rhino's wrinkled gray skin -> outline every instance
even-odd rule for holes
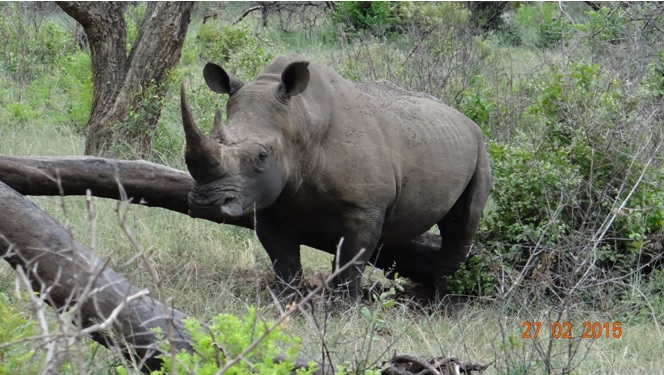
[[[189,195],[190,215],[204,217],[211,209],[230,217],[255,214],[257,235],[272,261],[277,276],[287,282],[297,281],[301,272],[300,245],[307,245],[336,255],[339,242],[343,239],[335,264],[344,265],[362,249],[376,249],[378,245],[393,246],[408,242],[438,224],[442,237],[442,247],[433,266],[433,277],[439,293],[446,293],[442,277],[453,274],[467,255],[491,187],[490,167],[480,128],[461,113],[424,95],[408,92],[387,82],[352,83],[325,66],[309,63],[301,57],[292,55],[278,58],[265,67],[254,83],[244,83],[215,64],[208,63],[203,71],[206,83],[215,92],[230,95],[227,106],[228,124],[221,127],[219,115],[213,130],[213,140],[204,136],[194,123],[182,89],[182,109],[186,140],[186,163],[196,184]],[[352,296],[358,296],[362,271],[372,252],[366,251],[358,264],[341,273],[337,281],[346,283]]]

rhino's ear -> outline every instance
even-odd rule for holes
[[[244,83],[230,73],[226,72],[223,68],[213,63],[207,63],[204,68],[203,74],[206,83],[211,90],[218,93],[223,94],[233,95],[242,87]]]
[[[307,87],[309,82],[310,74],[308,67],[309,63],[308,61],[302,61],[298,62],[294,62],[288,65],[281,75],[281,81],[278,88],[280,95],[285,98],[289,98],[303,92]]]

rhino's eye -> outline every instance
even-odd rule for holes
[[[253,164],[255,172],[256,171],[260,171],[266,166],[269,155],[268,151],[262,147],[260,147],[258,151],[254,154]]]

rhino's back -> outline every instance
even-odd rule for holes
[[[473,176],[482,144],[482,136],[479,127],[460,112],[424,94],[406,91],[387,82],[378,82],[358,87],[369,95],[377,109],[377,117],[388,141],[395,149],[399,150],[399,157],[393,160],[395,177],[398,186],[396,198],[387,215],[383,233],[383,242],[388,243],[395,243],[427,230],[444,216],[459,198]]]
[[[366,102],[360,101],[362,108],[357,109],[363,121],[349,125],[359,127],[365,126],[378,128],[383,136],[381,140],[372,139],[372,141],[383,142],[397,155],[394,162],[418,171],[427,170],[429,175],[443,172],[450,173],[461,170],[466,174],[470,168],[466,166],[475,164],[479,146],[483,143],[481,131],[477,125],[460,112],[444,104],[427,94],[408,91],[385,80],[375,82],[357,83],[353,85],[366,96]]]
[[[338,188],[360,202],[375,206],[380,204],[384,206],[386,214],[382,240],[387,243],[395,243],[418,235],[427,230],[444,216],[464,191],[474,172],[482,136],[478,127],[461,113],[433,99],[425,94],[409,92],[386,81],[359,83],[351,83],[339,77],[334,79],[331,103],[335,105],[332,130],[327,134],[332,141],[328,172],[330,176],[344,176],[339,181]]]

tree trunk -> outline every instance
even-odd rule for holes
[[[116,139],[135,147],[139,156],[143,157],[150,152],[155,128],[160,115],[161,108],[159,101],[163,95],[163,82],[169,69],[174,68],[178,62],[190,19],[193,2],[148,2],[138,34],[128,58],[126,48],[126,27],[123,15],[123,4],[112,2],[58,2],[59,7],[82,25],[87,35],[91,54],[93,81],[93,100],[90,118],[86,126],[85,155],[108,155]],[[128,124],[128,115],[132,112],[136,113],[135,120]]]

